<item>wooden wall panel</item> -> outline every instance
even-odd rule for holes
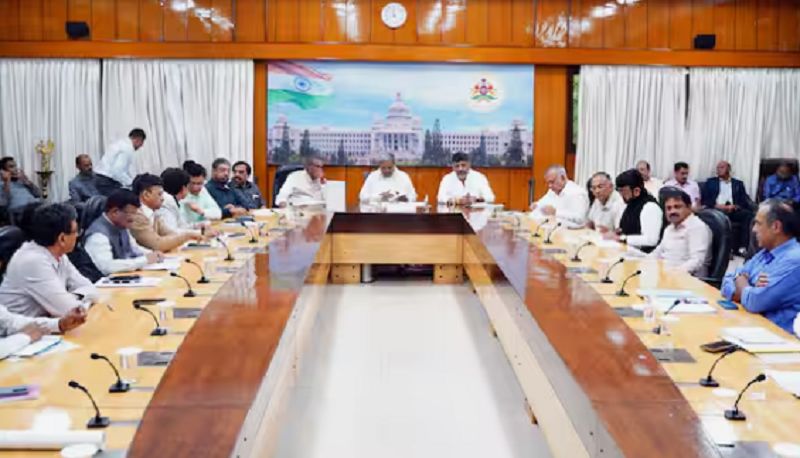
[[[299,2],[291,0],[277,0],[269,2],[272,7],[268,12],[268,15],[272,15],[276,18],[275,37],[275,41],[280,42],[297,42],[299,38],[300,19],[299,12]]]
[[[116,4],[115,0],[95,0],[92,2],[91,15],[91,20],[90,24],[92,40],[99,41],[113,41],[116,37],[116,22],[115,18],[116,10]]]
[[[484,45],[488,43],[489,36],[488,32],[489,26],[489,17],[490,13],[489,8],[489,0],[468,0],[466,11],[466,42],[475,45]]]
[[[0,2],[0,40],[12,41],[20,39],[19,27],[20,25],[20,7],[19,3],[24,0],[5,0]]]
[[[336,3],[328,1],[322,5],[322,41],[327,42],[341,42],[346,41],[346,16],[345,12],[341,7],[341,3]],[[268,16],[273,16],[268,13]]]
[[[266,40],[266,3],[262,0],[236,0],[236,6],[234,20],[235,27],[234,32],[234,37],[235,41],[246,42],[262,42]]]
[[[466,0],[444,0],[444,20],[442,26],[442,41],[445,43],[464,43],[466,40]]]
[[[444,20],[444,16],[445,6],[441,0],[418,0],[417,5],[417,32],[418,42],[422,44],[440,44],[442,41],[442,28]]]
[[[692,26],[692,2],[669,2],[669,13],[670,35],[669,48],[674,49],[692,49],[693,45]]]
[[[234,19],[234,0],[212,0],[212,17],[213,19],[211,29],[211,41],[218,42],[226,42],[233,41]]]
[[[758,0],[757,17],[756,16],[757,49],[766,51],[778,49],[778,26],[779,0]],[[789,0],[782,0],[785,2]]]
[[[693,37],[699,34],[713,34],[715,27],[714,21],[715,11],[715,0],[693,0],[692,5],[692,37]]]
[[[648,30],[649,26],[648,17],[648,3],[634,3],[627,6],[625,10],[625,47],[643,49],[648,47]]]
[[[26,25],[20,28],[19,33],[19,39],[26,41],[38,41],[43,39],[43,4],[42,0],[27,0],[19,2],[19,25]]]
[[[736,22],[735,26],[736,42],[736,50],[753,50],[757,49],[757,10],[758,4],[757,0],[737,0],[736,5]]]
[[[175,9],[168,3],[163,6],[163,37],[164,41],[173,42],[185,42],[188,38],[188,33],[189,13],[187,10]]]
[[[116,39],[122,41],[139,41],[139,0],[116,0]]]
[[[91,24],[91,14],[92,0],[68,0],[68,20],[74,22],[87,22],[87,24]],[[21,4],[32,0],[19,0]]]
[[[652,49],[665,49],[669,48],[670,27],[669,8],[669,0],[652,0],[648,2],[648,47]]]
[[[535,18],[534,9],[534,0],[512,0],[512,23],[511,44],[519,46],[532,46],[534,39]]]
[[[65,0],[43,0],[42,4],[43,8],[43,38],[45,41],[66,40],[66,35],[64,23],[67,19],[67,5]]]
[[[142,41],[149,41],[158,42],[163,41],[163,12],[161,0],[139,0],[139,39]]]
[[[736,2],[724,2],[714,6],[714,32],[716,35],[716,49],[725,50],[732,50],[736,49],[736,14],[737,9]]]
[[[301,22],[299,32],[299,41],[304,42],[316,42],[321,41],[322,37],[323,11],[321,2],[299,2],[299,15]]]
[[[537,66],[535,70],[534,87],[534,154],[533,177],[536,181],[535,186],[535,198],[537,199],[544,194],[546,187],[542,178],[546,169],[553,164],[565,164],[567,145],[567,115],[568,91],[567,68],[559,66]]]
[[[604,36],[603,45],[604,48],[621,48],[625,47],[625,17],[627,6],[623,4],[615,7],[614,13],[603,19],[603,32]],[[610,10],[610,7],[606,3],[606,8]]]
[[[365,43],[370,41],[371,30],[373,26],[371,22],[370,13],[372,4],[371,0],[347,0],[347,5],[345,18],[346,28],[346,41],[353,43]]]
[[[512,0],[494,0],[489,4],[487,18],[487,43],[493,45],[506,45],[513,42],[512,37],[513,17]]]
[[[403,0],[399,2],[405,6],[407,13],[407,20],[405,24],[394,30],[394,42],[398,44],[412,44],[417,43],[417,13],[416,0]]]
[[[800,1],[786,1],[780,3],[779,19],[778,51],[796,51],[800,50]]]
[[[569,0],[554,0],[550,1],[536,1],[536,10],[535,46],[540,47],[566,47],[569,36],[569,18],[570,4]]]
[[[394,43],[394,31],[384,25],[381,19],[381,12],[384,4],[375,0],[374,2],[365,2],[367,7],[368,5],[371,11],[370,26],[371,28],[370,41],[374,43]]]

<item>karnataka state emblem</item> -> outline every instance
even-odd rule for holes
[[[486,78],[482,78],[471,88],[471,98],[473,102],[485,102],[490,103],[497,100],[497,91],[494,84]]]
[[[501,105],[503,100],[503,92],[499,86],[496,78],[486,75],[482,75],[470,88],[468,103],[469,108],[474,111],[483,113],[493,111]]]

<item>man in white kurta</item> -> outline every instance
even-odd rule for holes
[[[324,163],[320,157],[313,156],[306,159],[304,169],[290,173],[279,191],[275,200],[277,205],[281,207],[285,207],[290,204],[300,204],[313,201],[317,202],[325,200],[324,191],[324,185],[325,181],[324,172]]]
[[[618,192],[614,191],[614,185],[609,175],[604,172],[598,172],[593,175],[591,182],[591,191],[594,196],[594,202],[591,204],[588,215],[587,227],[594,229],[600,232],[616,231],[619,227],[619,223],[622,215],[625,209],[625,202]]]
[[[359,197],[362,202],[390,202],[394,201],[405,202],[416,200],[416,193],[414,187],[408,174],[398,169],[395,164],[393,155],[387,155],[381,159],[378,169],[373,171],[368,175],[360,192]]]
[[[465,153],[457,153],[453,155],[452,164],[452,171],[443,177],[440,183],[438,194],[438,202],[443,204],[464,205],[470,205],[477,202],[483,202],[490,203],[494,201],[495,197],[488,180],[484,174],[471,169],[469,158]]]
[[[580,228],[586,224],[589,205],[588,195],[585,189],[568,179],[564,166],[552,166],[545,172],[545,178],[549,191],[538,201],[531,203],[532,217],[536,219],[554,218],[568,228]]]

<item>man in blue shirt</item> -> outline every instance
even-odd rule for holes
[[[790,200],[796,203],[800,202],[800,181],[797,175],[792,173],[791,165],[787,162],[782,162],[778,167],[775,174],[771,175],[765,179],[763,193],[765,199],[776,198]]]
[[[792,334],[792,324],[800,309],[800,290],[797,286],[800,282],[800,245],[795,238],[798,232],[798,219],[792,208],[788,203],[775,199],[770,199],[761,204],[755,218],[753,232],[761,249],[757,254],[733,273],[726,275],[723,281],[721,291],[724,297],[741,303],[745,309],[753,313],[760,313],[788,332]]]
[[[216,158],[212,164],[212,179],[206,183],[206,188],[221,209],[223,218],[238,217],[247,214],[247,209],[245,203],[240,195],[229,186],[230,167],[230,163],[227,159],[221,158]]]
[[[246,209],[258,209],[264,207],[264,200],[258,187],[250,181],[250,177],[252,170],[250,165],[244,161],[239,161],[233,164],[233,177],[228,185],[238,194]]]

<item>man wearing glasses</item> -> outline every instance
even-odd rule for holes
[[[309,156],[305,161],[304,166],[304,170],[295,171],[288,175],[276,198],[276,204],[281,207],[285,207],[290,203],[294,204],[315,201],[325,201],[323,191],[325,182],[324,171],[324,161],[318,156]]]

